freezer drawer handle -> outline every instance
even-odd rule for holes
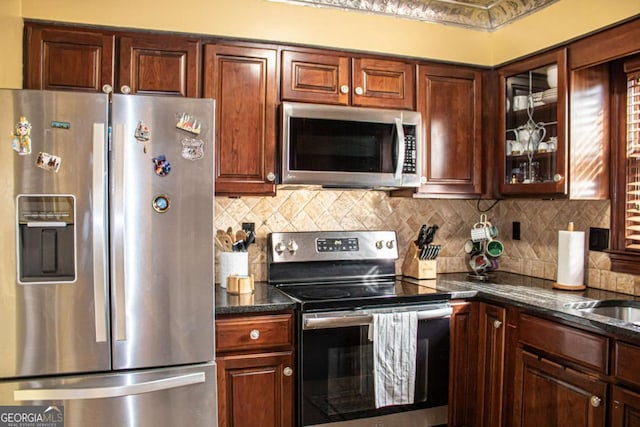
[[[121,397],[131,395],[149,393],[191,385],[205,382],[205,372],[200,372],[133,384],[109,387],[81,388],[37,389],[14,390],[14,400],[19,401],[74,400],[79,400]]]

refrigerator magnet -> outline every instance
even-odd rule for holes
[[[170,200],[168,196],[164,195],[156,195],[153,200],[152,205],[154,210],[159,213],[164,213],[169,210],[170,204]]]
[[[178,121],[175,128],[181,129],[196,135],[199,135],[201,131],[201,122],[190,114],[186,113],[182,113],[178,115]]]
[[[72,123],[60,121],[54,121],[56,120],[50,122],[50,124],[52,128],[59,129],[63,129],[67,130],[70,129]]]
[[[160,155],[152,159],[154,165],[154,170],[156,175],[163,177],[169,174],[171,170],[171,166],[165,155]]]
[[[188,160],[194,161],[202,159],[204,155],[204,141],[200,139],[186,138],[181,140],[182,149],[181,152],[181,156]]]
[[[36,165],[41,168],[45,170],[54,172],[58,173],[61,163],[62,159],[60,157],[44,152],[39,152],[38,156],[36,160]]]
[[[143,152],[146,153],[147,149],[146,145],[150,138],[150,130],[149,126],[145,124],[142,120],[139,120],[136,128],[134,134],[135,139],[139,142],[141,142],[144,144],[143,148]]]
[[[20,116],[19,122],[15,126],[13,135],[12,146],[13,150],[17,152],[20,155],[27,155],[31,154],[31,141],[30,134],[32,127],[28,120],[27,120],[25,116]]]

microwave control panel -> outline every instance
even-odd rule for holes
[[[415,126],[404,126],[405,140],[405,158],[403,166],[403,173],[408,173],[412,174],[416,173],[416,162],[417,152],[415,130]]]

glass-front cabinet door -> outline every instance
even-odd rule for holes
[[[501,92],[499,140],[498,147],[500,194],[505,195],[540,195],[563,196],[567,194],[567,169],[566,122],[567,113],[566,92],[566,49],[536,56],[526,60],[511,64],[499,70]]]

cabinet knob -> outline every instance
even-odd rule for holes
[[[497,329],[501,327],[502,323],[502,322],[498,320],[494,320],[493,325],[494,328]]]
[[[562,179],[562,175],[559,174],[555,174],[553,178],[553,181],[556,182],[560,182]]]
[[[289,367],[285,367],[283,371],[283,374],[288,377],[290,377],[293,373],[293,369]]]
[[[364,91],[362,88],[363,87],[356,87],[355,90],[356,95],[363,95]]]
[[[345,85],[342,85],[340,88],[340,92],[343,94],[347,94],[349,91],[349,86]]]
[[[266,176],[267,181],[271,182],[275,181],[276,176],[275,175],[273,172],[269,172]]]
[[[112,86],[108,84],[104,84],[102,87],[102,92],[105,93],[109,94],[110,93],[113,91],[113,87]]]
[[[129,94],[131,93],[131,89],[130,87],[126,85],[122,85],[120,89],[120,92],[123,94]]]
[[[591,406],[596,407],[596,408],[599,407],[602,401],[601,398],[600,398],[596,396],[591,396],[590,401]]]
[[[252,340],[256,340],[260,337],[260,333],[259,330],[255,329],[250,331],[250,337]]]

